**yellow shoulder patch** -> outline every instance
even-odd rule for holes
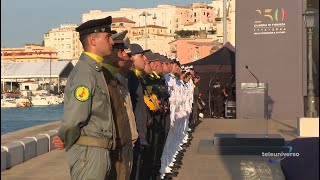
[[[83,102],[88,100],[90,96],[90,91],[88,87],[81,85],[79,86],[75,89],[74,94],[75,98],[80,101]]]

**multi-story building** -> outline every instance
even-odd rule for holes
[[[107,16],[118,17],[123,17],[131,20],[136,22],[135,26],[139,27],[147,25],[154,25],[166,27],[168,28],[168,33],[172,35],[178,30],[182,29],[184,25],[188,24],[191,22],[196,22],[209,23],[214,22],[216,16],[213,8],[203,3],[195,3],[188,6],[159,5],[155,8],[146,8],[142,9],[128,8],[122,8],[118,11],[107,11],[93,10],[88,13],[82,14],[82,22],[85,22],[89,20],[103,18]]]
[[[170,52],[169,56],[172,57],[178,58],[181,64],[184,64],[192,62],[198,60],[207,56],[211,54],[212,52],[212,48],[213,48],[217,46],[221,46],[221,43],[214,41],[213,42],[211,38],[179,38],[169,43],[170,45]]]
[[[83,50],[83,48],[80,42],[79,37],[79,33],[75,31],[75,28],[79,26],[76,24],[61,24],[59,28],[54,28],[49,32],[44,34],[44,43],[45,47],[51,47],[56,49],[58,53],[58,58],[61,59],[70,60],[74,60],[78,59],[80,55]]]
[[[170,52],[170,47],[169,42],[173,41],[174,40],[174,36],[172,35],[154,34],[149,34],[147,38],[147,39],[142,36],[137,36],[135,37],[130,39],[131,43],[136,43],[142,46],[142,48],[147,49],[151,49],[154,53],[167,54]]]
[[[127,37],[130,37],[131,36],[130,29],[134,27],[135,26],[135,22],[131,20],[124,17],[114,17],[116,18],[112,18],[112,25],[111,23],[112,30],[114,30],[118,32],[125,31],[123,30],[127,30],[130,32],[127,35]]]
[[[227,0],[226,8],[227,14],[227,19],[226,17],[227,23],[227,38],[226,40],[230,42],[234,47],[235,45],[235,1],[237,0]],[[216,15],[217,13],[216,20],[216,33],[217,39],[219,42],[223,42],[223,33],[224,29],[223,24],[223,0],[213,0],[211,4],[208,5],[211,6],[214,8]]]
[[[170,47],[168,43],[174,40],[174,36],[167,33],[168,28],[160,26],[154,25],[148,25],[145,27],[133,27],[130,31],[129,29],[130,39],[131,43],[136,43],[142,46],[142,48],[146,49],[150,49],[154,52],[160,53],[161,54],[165,54],[169,52],[170,51]],[[147,34],[144,33],[146,30]]]
[[[229,12],[228,16],[230,20],[230,26],[229,24],[230,29],[227,31],[229,32],[228,37],[228,41],[234,46],[236,45],[235,40],[235,21],[236,5],[235,7],[236,3],[236,0],[228,0],[230,1]]]
[[[107,16],[113,16],[113,23],[112,25],[113,29],[121,31],[125,29],[129,31],[127,35],[130,39],[132,43],[137,43],[144,47],[145,47],[147,43],[147,48],[159,53],[168,54],[170,53],[170,45],[168,43],[174,40],[174,35],[177,30],[211,30],[216,17],[214,8],[204,3],[194,3],[188,6],[159,5],[154,8],[137,9],[133,8],[122,8],[118,11],[108,11],[108,12],[97,10],[93,10],[82,15],[82,22],[85,22],[89,20],[103,18]],[[132,26],[134,23],[134,27],[127,26],[130,24]],[[144,32],[146,28],[147,36]],[[118,21],[120,18],[123,22]]]
[[[51,59],[52,60],[58,60],[58,57],[57,52],[55,48],[47,47],[43,47],[42,45],[34,44],[25,44],[25,46],[20,48],[1,48],[1,61],[6,61],[25,62],[36,61],[47,60]]]
[[[132,37],[138,36],[142,36],[147,35],[148,38],[148,35],[153,34],[161,34],[166,35],[168,34],[167,31],[168,28],[160,26],[154,25],[147,25],[146,27],[142,26],[143,27],[132,27],[132,29],[130,30]],[[146,33],[148,34],[144,34],[144,31],[148,32]]]

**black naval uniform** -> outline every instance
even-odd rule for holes
[[[159,75],[155,72],[150,73],[146,78],[146,86],[152,87],[152,91],[150,93],[154,94],[159,98],[157,99],[161,102],[161,106],[159,110],[155,111],[149,111],[150,114],[152,118],[152,124],[153,125],[148,128],[150,134],[149,135],[151,147],[150,156],[152,157],[150,163],[152,164],[150,164],[152,168],[152,179],[155,179],[160,169],[161,163],[161,157],[165,142],[165,123],[166,125],[165,118],[164,105],[166,104],[167,107],[166,101],[167,101],[169,96],[167,95],[166,91],[164,78]]]
[[[219,82],[215,82],[217,83],[213,86],[213,104],[214,114],[214,118],[218,118],[223,117],[223,103],[224,105],[223,96],[224,98],[223,93],[222,91],[223,89],[220,83]]]

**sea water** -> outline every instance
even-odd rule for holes
[[[42,106],[35,107],[15,108],[1,108],[1,135],[11,132],[26,128],[32,127],[37,125],[41,125],[47,123],[56,121],[60,121],[63,114],[63,104],[58,104],[60,105]]]

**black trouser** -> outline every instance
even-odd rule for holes
[[[154,179],[159,175],[159,171],[161,166],[161,157],[164,146],[164,137],[165,139],[164,132],[164,124],[163,113],[159,112],[160,111],[154,112],[149,111],[149,112],[153,120],[152,119],[152,124],[148,126],[147,135],[147,140],[150,145],[150,146],[144,148],[144,150],[142,156],[141,155],[142,162],[140,170],[140,178],[138,179],[145,180],[149,180],[151,176],[153,180]]]
[[[164,128],[164,141],[165,143],[170,127],[170,112],[168,111],[164,113],[163,114],[163,120],[164,126],[163,124]]]
[[[153,121],[154,123],[152,127],[154,136],[153,134],[152,146],[153,160],[153,172],[152,179],[154,179],[159,175],[159,171],[161,166],[161,158],[165,142],[165,124],[164,113],[159,111],[153,113]]]
[[[133,156],[133,162],[132,169],[131,173],[130,180],[137,180],[141,179],[141,171],[143,170],[142,167],[142,159],[144,154],[144,150],[143,147],[141,147],[139,143],[139,139],[138,139],[134,147]],[[138,178],[135,177],[137,176]]]
[[[199,117],[198,112],[198,106],[197,102],[194,102],[193,105],[192,110],[192,114],[193,120],[192,121],[193,125],[197,124],[195,123],[198,122]]]
[[[220,96],[218,96],[214,98],[214,104],[213,102],[214,108],[213,106],[214,112],[214,116],[219,117],[223,117],[223,109],[224,105],[223,98]]]

